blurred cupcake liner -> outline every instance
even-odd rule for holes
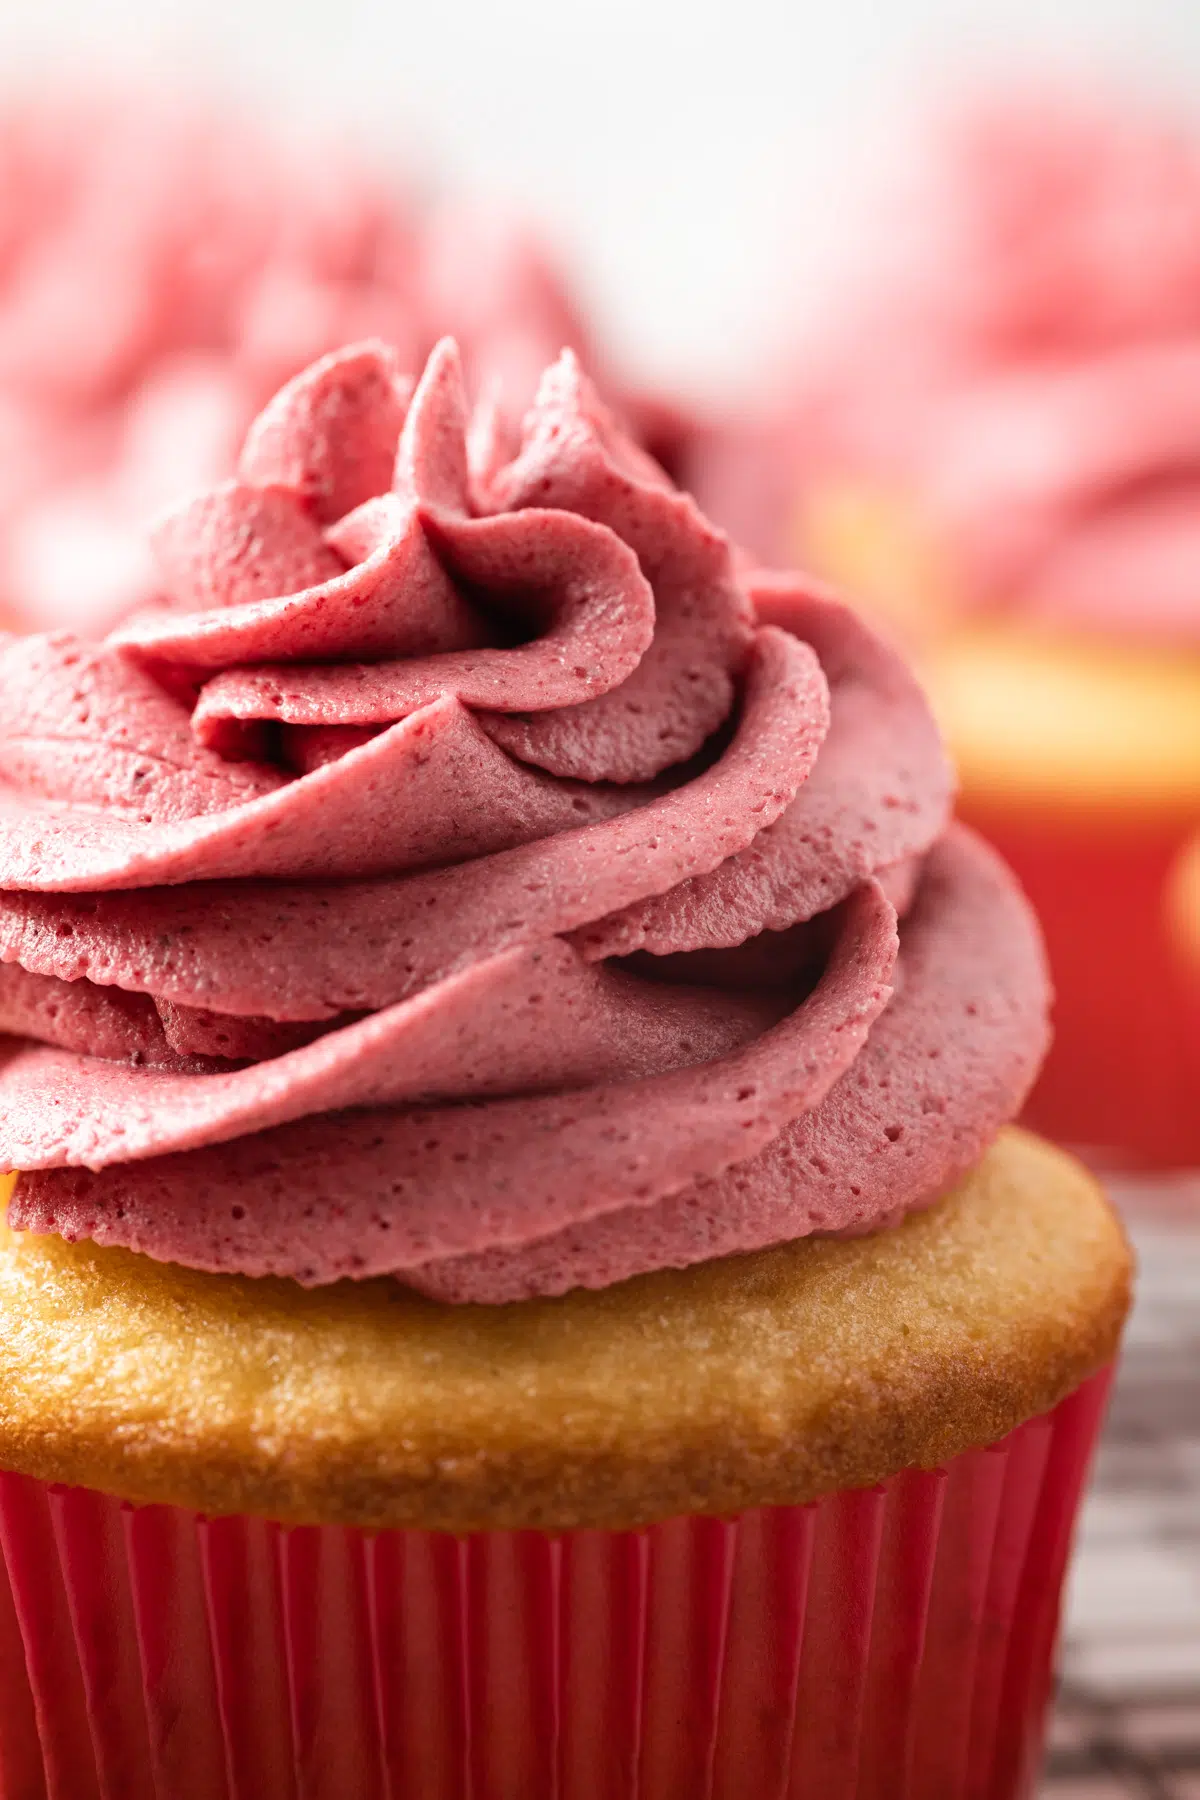
[[[1167,885],[1164,913],[1166,934],[1175,960],[1175,984],[1180,993],[1186,1020],[1188,1063],[1187,1091],[1184,1097],[1185,1115],[1194,1119],[1200,1112],[1200,834],[1198,830],[1174,862]],[[1200,1165],[1200,1151],[1192,1160]],[[1196,1137],[1200,1139],[1199,1123],[1195,1128]]]
[[[1022,1117],[1031,1128],[1076,1148],[1096,1164],[1165,1170],[1200,1166],[1200,1054],[1189,1040],[1189,998],[1178,946],[1168,930],[1163,901],[1181,840],[1178,826],[1148,824],[1125,832],[1086,818],[1001,817],[993,808],[965,805],[960,809],[1013,867],[1038,913],[1049,955],[1055,990],[1055,1040]]]
[[[995,1446],[963,1455],[936,1472],[908,1472],[875,1489],[839,1492],[807,1507],[758,1509],[730,1521],[690,1516],[632,1532],[442,1534],[280,1526],[244,1516],[213,1519],[0,1474],[0,1682],[0,1792],[15,1800],[607,1800],[921,1800],[1009,1800],[1029,1792],[1038,1761],[1071,1529],[1109,1385],[1106,1371]]]

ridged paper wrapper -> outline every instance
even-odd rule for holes
[[[249,1516],[214,1518],[0,1474],[0,1791],[6,1800],[786,1800],[1007,1800],[1030,1793],[1038,1765],[1071,1529],[1108,1389],[1107,1372],[995,1445],[870,1489],[839,1492],[805,1507],[770,1507],[727,1519],[682,1516],[640,1531],[445,1533],[281,1526]]]
[[[1144,823],[1130,829],[1095,821],[1006,817],[966,804],[961,810],[1010,863],[1037,911],[1046,941],[1055,991],[1054,1040],[1021,1122],[1111,1168],[1177,1170],[1200,1167],[1200,1042],[1190,1022],[1184,961],[1168,930],[1165,909],[1169,877],[1183,839],[1179,826]]]

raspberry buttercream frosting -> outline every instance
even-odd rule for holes
[[[775,416],[759,445],[741,438],[713,463],[706,493],[720,516],[770,558],[804,514],[803,495],[829,483],[876,483],[913,506],[946,547],[946,579],[961,608],[995,612],[1047,627],[1194,645],[1200,641],[1195,573],[1200,547],[1200,137],[1162,111],[1088,91],[1033,86],[978,94],[945,118],[903,170],[887,209],[872,211],[861,255],[830,299],[829,315],[801,349],[786,409]]]
[[[951,781],[923,696],[898,656],[837,600],[797,577],[746,577],[723,536],[616,427],[569,352],[545,373],[514,455],[489,409],[468,415],[456,348],[443,341],[415,385],[394,350],[370,340],[324,357],[282,389],[250,428],[235,477],[179,506],[156,527],[157,599],[98,646],[61,634],[8,639],[0,650],[0,1090],[0,1159],[22,1172],[9,1211],[16,1228],[116,1244],[203,1269],[289,1275],[308,1285],[385,1273],[442,1300],[495,1302],[592,1285],[821,1232],[867,1232],[944,1193],[1021,1103],[1045,1046],[1047,989],[1036,927],[1003,865],[948,817]]]
[[[301,143],[281,126],[254,122],[236,110],[135,86],[122,93],[53,86],[0,107],[0,613],[29,627],[64,626],[100,634],[144,597],[151,574],[144,553],[144,521],[185,488],[228,474],[248,423],[282,382],[337,345],[378,332],[417,365],[447,328],[461,341],[470,376],[518,426],[544,364],[563,342],[581,342],[583,322],[537,240],[516,221],[488,218],[445,195],[421,195],[333,133],[307,130]]]

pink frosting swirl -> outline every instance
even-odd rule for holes
[[[989,93],[956,114],[913,169],[902,201],[872,215],[869,248],[833,300],[831,321],[803,347],[788,407],[758,439],[743,432],[709,450],[700,486],[717,515],[772,560],[797,513],[797,485],[834,478],[880,482],[909,495],[943,531],[954,557],[962,603],[1076,628],[1178,642],[1200,643],[1195,571],[1200,558],[1200,139],[1162,116],[1085,93],[1036,89]]]
[[[116,95],[55,91],[0,110],[0,609],[24,624],[102,631],[143,597],[149,570],[144,551],[144,519],[185,489],[227,473],[249,421],[279,384],[337,345],[378,331],[416,367],[446,328],[458,334],[474,380],[489,383],[517,424],[544,364],[565,342],[580,342],[583,323],[537,244],[511,221],[485,220],[447,201],[417,207],[402,185],[326,133],[299,143],[228,110],[202,107],[147,87]]]
[[[484,413],[468,419],[455,347],[441,344],[414,390],[391,349],[370,341],[328,356],[286,386],[250,429],[236,477],[181,506],[156,530],[161,596],[99,648],[60,635],[8,640],[0,655],[0,1023],[10,1033],[0,1073],[0,1158],[23,1171],[9,1213],[16,1227],[122,1244],[201,1268],[283,1273],[308,1283],[386,1272],[443,1299],[505,1301],[825,1231],[870,1229],[940,1194],[1019,1105],[1044,1047],[1047,993],[1036,929],[1009,876],[979,841],[948,826],[949,776],[922,694],[901,662],[837,601],[797,579],[739,579],[727,541],[616,426],[568,353],[545,375],[515,456],[506,457]]]

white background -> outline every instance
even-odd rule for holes
[[[719,389],[756,364],[786,295],[802,306],[807,274],[836,242],[864,172],[895,141],[900,120],[930,89],[967,73],[1026,66],[1094,70],[1200,102],[1200,0],[609,0],[600,5],[571,0],[86,0],[0,0],[0,79],[25,81],[41,67],[138,63],[166,67],[175,79],[214,80],[316,120],[349,122],[411,166],[520,204],[563,242],[610,337],[643,372],[700,388]]]

